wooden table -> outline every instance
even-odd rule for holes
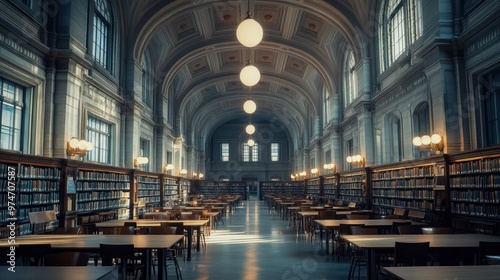
[[[483,234],[404,234],[402,235],[344,235],[343,238],[357,247],[368,251],[368,263],[367,268],[368,279],[376,279],[376,264],[375,259],[376,251],[391,249],[395,248],[395,242],[430,242],[429,247],[431,251],[434,249],[446,249],[459,248],[460,250],[471,249],[478,249],[479,245],[479,241],[489,241],[500,242],[500,236],[487,235]],[[424,277],[420,277],[420,279],[425,279]]]
[[[59,235],[49,234],[47,235],[27,235],[15,237],[15,246],[22,244],[51,244],[52,250],[57,251],[97,252],[100,250],[100,244],[133,244],[135,249],[140,249],[147,250],[149,256],[152,249],[158,249],[159,259],[163,259],[163,249],[170,249],[177,243],[182,242],[184,235]],[[164,262],[158,261],[158,279],[162,279],[166,278],[165,271]],[[12,246],[7,239],[0,239],[0,247],[8,247]],[[148,280],[150,273],[150,266],[146,264],[146,275]],[[20,279],[32,279],[30,278],[17,278]],[[149,265],[149,259],[145,262]],[[72,279],[71,277],[65,279]]]
[[[16,266],[15,272],[7,272],[9,271],[2,272],[2,280],[36,279],[66,280],[70,279],[73,280],[105,280],[118,279],[118,267],[112,266],[58,266]],[[7,271],[7,266],[1,266],[6,269]]]
[[[403,267],[383,267],[394,279],[411,280],[416,280],[427,279],[425,280],[462,279],[487,280],[496,280],[500,278],[500,265],[484,265],[480,266],[425,266]]]
[[[316,219],[315,222],[320,225],[320,239],[322,242],[323,234],[323,229],[332,230],[338,230],[341,224],[364,224],[365,227],[370,227],[385,228],[392,227],[393,222],[410,222],[413,224],[422,224],[422,223],[409,220],[399,219],[376,219],[354,220],[348,220],[330,219],[326,219],[320,220]],[[329,251],[328,238],[328,232],[326,235],[326,253],[330,252]]]

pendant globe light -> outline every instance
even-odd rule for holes
[[[250,147],[254,146],[255,142],[253,139],[249,139],[247,142],[248,146]]]
[[[243,108],[245,112],[249,114],[253,114],[256,110],[257,107],[255,102],[249,98],[250,99],[247,99],[243,105]]]
[[[255,131],[256,130],[254,125],[250,124],[248,124],[245,129],[246,133],[250,135],[252,135]]]
[[[254,47],[260,43],[263,37],[263,30],[261,26],[258,22],[251,18],[250,7],[250,0],[248,2],[247,15],[244,21],[241,22],[237,28],[236,35],[238,40],[243,46],[248,47]]]
[[[259,82],[260,78],[260,72],[257,67],[256,67],[252,65],[250,60],[248,60],[247,64],[240,72],[240,79],[243,84],[247,86],[253,86],[257,84]]]

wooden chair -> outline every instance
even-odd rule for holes
[[[408,225],[401,225],[397,226],[397,230],[399,234],[422,234],[422,229],[420,225],[414,225],[410,224]]]
[[[45,256],[51,253],[51,244],[20,244],[18,251],[20,257],[22,257],[22,263],[27,266],[44,266],[44,260]]]
[[[340,256],[342,252],[346,249],[346,247],[350,246],[350,244],[343,239],[341,235],[350,235],[352,234],[351,227],[353,227],[358,226],[363,228],[364,224],[341,224],[343,223],[339,224],[339,229],[336,236],[334,236],[334,242],[337,243],[336,249],[337,255],[337,261],[340,261]]]
[[[89,254],[78,252],[60,252],[56,253],[46,254],[44,264],[46,266],[87,266],[89,261]]]
[[[413,243],[405,242],[399,242],[395,241],[394,258],[394,266],[426,266],[428,260],[429,248],[430,242],[417,242]]]
[[[81,228],[79,227],[66,227],[64,228],[58,228],[52,233],[55,234],[76,234],[76,235],[81,233]]]
[[[172,249],[164,250],[165,262],[165,267],[167,267],[166,261],[171,260],[174,262],[174,263],[177,279],[182,279],[182,275],[179,264],[178,265],[177,254],[177,249],[176,248]],[[163,234],[166,235],[173,235],[177,234],[177,227],[175,226],[163,226],[163,225],[159,227],[149,227],[148,234],[159,235]],[[158,260],[157,255],[154,255],[156,252],[153,253],[152,264],[153,272],[154,272],[157,265]]]
[[[399,234],[399,232],[398,227],[401,226],[406,225],[410,225],[412,224],[411,221],[394,221],[392,222],[391,233],[394,234]]]
[[[143,272],[144,265],[136,262],[135,257],[135,249],[133,244],[100,244],[100,254],[103,266],[107,266],[118,265],[121,267],[121,279],[127,279],[127,275],[130,270],[133,274],[135,280],[139,274],[139,272]]]
[[[367,259],[365,250],[353,249],[351,253],[351,261],[348,279],[351,279],[354,275],[356,268],[358,268],[358,279],[360,279],[360,274],[361,266],[367,266]],[[378,233],[377,228],[373,227],[351,226],[351,233],[354,235],[377,235]]]
[[[406,215],[406,210],[402,208],[394,208],[393,213],[393,215],[397,216],[399,218],[404,218]]]
[[[346,216],[348,221],[349,220],[364,220],[369,219],[369,215],[361,214],[348,214]]]
[[[500,242],[494,242],[480,241],[477,262],[478,265],[499,265],[500,263]]]

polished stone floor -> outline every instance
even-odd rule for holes
[[[311,240],[303,234],[297,234],[296,229],[268,208],[264,201],[260,201],[255,197],[245,201],[232,213],[225,217],[225,224],[221,224],[206,240],[207,246],[199,252],[193,252],[192,261],[180,261],[183,279],[243,279],[247,280],[260,279],[291,279],[295,280],[312,279],[348,279],[349,261],[347,256],[339,262],[331,256],[325,255],[319,239]],[[175,279],[175,273],[173,267],[169,267],[168,278]],[[362,269],[361,274],[363,279],[366,272]]]

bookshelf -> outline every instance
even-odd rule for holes
[[[498,234],[500,226],[500,155],[497,148],[491,148],[455,155],[449,155],[449,187],[450,209],[453,218],[452,221],[454,227],[464,230]]]
[[[337,198],[337,191],[338,183],[337,185],[338,179],[336,175],[329,174],[331,175],[325,175],[323,181],[323,197],[326,203],[327,201],[334,202]]]
[[[121,219],[130,219],[132,204],[130,199],[134,197],[131,194],[131,174],[126,170],[120,171],[114,171],[107,169],[85,169],[84,167],[79,169],[75,172],[76,194],[76,210],[79,216],[84,215],[90,215],[101,212],[116,212],[116,218]]]
[[[306,181],[306,195],[310,196],[314,198],[320,198],[322,195],[322,177],[314,177],[316,178],[311,178],[307,180]]]
[[[362,206],[368,203],[367,195],[368,197],[367,186],[367,173],[366,169],[359,170],[339,173],[338,199],[347,202],[356,202],[358,206]]]
[[[196,188],[195,189],[196,195],[202,195],[206,197],[215,197],[221,195],[240,195],[244,201],[247,197],[247,187],[246,182],[242,181],[216,181],[218,182],[210,181],[196,181],[195,184]]]
[[[179,201],[183,203],[184,204],[188,202],[188,199],[191,192],[191,181],[187,179],[181,178],[179,180]]]
[[[444,155],[437,155],[426,158],[384,165],[371,168],[371,198],[372,208],[375,214],[384,215],[392,215],[394,210],[398,208],[410,211],[420,211],[425,212],[426,219],[433,222],[434,225],[448,225],[444,220],[447,215],[447,207],[442,204],[446,203],[445,182],[445,173],[446,163]]]
[[[174,177],[165,176],[163,182],[164,186],[163,191],[163,206],[172,206],[178,201],[179,197],[179,186],[178,179]]]
[[[259,181],[260,188],[260,192],[259,199],[262,200],[265,195],[287,196],[294,197],[299,197],[304,198],[306,193],[305,186],[305,181]]]
[[[142,173],[138,173],[135,178],[136,182],[136,188],[137,199],[135,200],[139,205],[143,205],[142,210],[149,212],[153,211],[153,207],[159,207],[161,202],[161,177],[157,175],[150,175]]]
[[[60,205],[60,193],[61,175],[60,160],[26,155],[4,151],[2,150],[0,158],[0,227],[5,226],[11,222],[15,222],[16,234],[22,235],[32,233],[29,217],[29,213],[48,211],[55,214],[56,219],[59,219]],[[59,221],[57,220],[49,224],[48,231],[58,226]]]

